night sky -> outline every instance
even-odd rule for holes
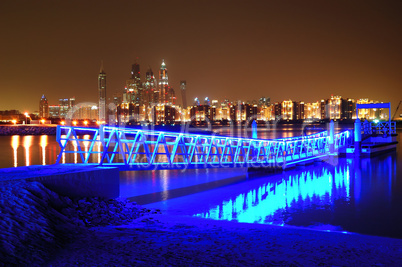
[[[137,57],[143,75],[150,65],[156,75],[163,58],[167,65],[170,84],[175,89],[181,104],[179,80],[187,80],[187,97],[189,104],[197,96],[202,99],[207,96],[211,99],[252,100],[264,96],[271,97],[271,101],[281,101],[285,99],[315,101],[337,94],[355,99],[368,98],[386,102],[391,100],[394,109],[402,96],[402,1],[172,1],[4,1],[0,2],[0,110],[13,109],[32,112],[38,110],[39,100],[42,94],[46,95],[50,104],[56,104],[59,98],[76,97],[77,103],[87,101],[97,102],[97,77],[102,59],[107,77],[107,96],[111,97],[115,92],[123,91],[126,79],[130,77],[130,70]]]

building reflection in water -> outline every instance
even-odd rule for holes
[[[46,148],[48,144],[48,136],[46,135],[41,135],[40,138],[40,142],[39,144],[41,148],[42,158],[41,156],[42,160],[42,165],[46,165]]]
[[[18,166],[18,162],[17,151],[19,146],[20,140],[20,136],[18,135],[13,135],[11,138],[11,144],[13,151],[13,166],[16,167]]]

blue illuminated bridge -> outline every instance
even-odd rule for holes
[[[243,167],[275,167],[283,168],[308,161],[312,161],[336,153],[350,143],[353,136],[350,131],[345,131],[334,134],[332,138],[327,131],[305,136],[269,140],[265,139],[222,136],[216,135],[207,135],[192,133],[186,133],[155,131],[107,126],[103,126],[99,128],[92,128],[68,126],[57,126],[57,141],[61,148],[56,163],[63,163],[72,161],[77,164],[88,165],[114,166],[122,170],[145,170],[168,169],[204,168]]]

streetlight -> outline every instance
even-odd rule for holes
[[[29,112],[25,112],[24,114],[26,118],[25,123],[26,125],[27,123],[28,117],[30,117],[28,113]]]

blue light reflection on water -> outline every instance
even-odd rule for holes
[[[281,224],[286,223],[287,214],[293,209],[302,210],[307,208],[312,205],[318,205],[325,207],[340,198],[349,199],[350,195],[350,179],[349,164],[337,167],[333,167],[328,165],[310,168],[300,172],[283,175],[283,180],[272,182],[265,182],[259,187],[226,200],[212,208],[207,212],[196,214],[196,216],[222,220],[235,220],[240,222],[257,223],[270,223]]]
[[[250,188],[228,190],[236,193],[230,196],[226,195],[220,202],[215,198],[209,206],[199,207],[194,216],[219,220],[226,220],[251,223],[300,226],[323,230],[331,230],[353,232],[402,238],[402,230],[400,226],[402,221],[400,192],[402,188],[401,183],[397,178],[396,154],[392,153],[372,159],[362,159],[356,161],[352,159],[340,159],[336,166],[324,163],[299,168],[275,177],[266,177],[258,178],[261,182]]]

